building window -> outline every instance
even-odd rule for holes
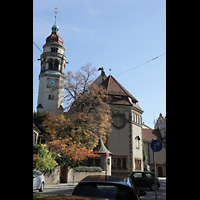
[[[50,100],[54,100],[54,95],[49,95],[48,99]]]
[[[128,168],[126,166],[126,158],[122,158],[122,168],[124,169]]]
[[[115,114],[112,116],[113,120],[113,126],[118,129],[122,129],[126,124],[126,120],[124,115],[119,113],[117,114]]]
[[[54,62],[54,70],[57,71],[58,71],[59,60],[58,62],[57,58]]]
[[[59,71],[58,70],[59,60],[57,59],[53,60],[51,57],[49,60],[48,58],[49,70]]]
[[[135,170],[141,170],[141,160],[139,159],[135,159]]]
[[[49,59],[48,62],[49,66],[49,70],[53,70],[53,59]]]
[[[139,136],[136,136],[135,138],[136,144],[136,148],[139,149],[140,147],[140,140],[141,140]]]
[[[52,47],[51,48],[51,52],[57,52],[58,50],[58,48]]]
[[[122,157],[116,156],[118,157],[112,157],[112,169],[127,169],[127,157]]]

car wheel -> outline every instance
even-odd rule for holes
[[[153,183],[151,183],[150,188],[150,190],[155,191],[155,184]]]
[[[43,183],[42,181],[41,186],[39,190],[39,192],[42,192],[44,189],[44,181]]]

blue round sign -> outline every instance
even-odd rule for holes
[[[158,152],[162,150],[162,142],[161,142],[158,140],[153,140],[151,143],[151,148],[154,152]]]

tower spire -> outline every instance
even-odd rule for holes
[[[56,25],[57,12],[58,14],[57,9],[56,7],[55,9],[55,13],[54,11],[55,15],[55,22],[53,26],[52,27],[52,32],[58,32],[59,28],[57,24]]]
[[[57,8],[55,8],[55,13],[54,11],[55,15],[55,23],[56,25],[56,20],[57,16],[56,16],[58,12],[57,13]]]

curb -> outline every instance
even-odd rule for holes
[[[72,183],[68,183],[66,184],[61,184],[49,185],[45,185],[45,188],[50,188],[48,189],[52,188],[56,188],[67,187],[73,187],[73,184]],[[79,183],[74,183],[74,188],[77,184]]]

